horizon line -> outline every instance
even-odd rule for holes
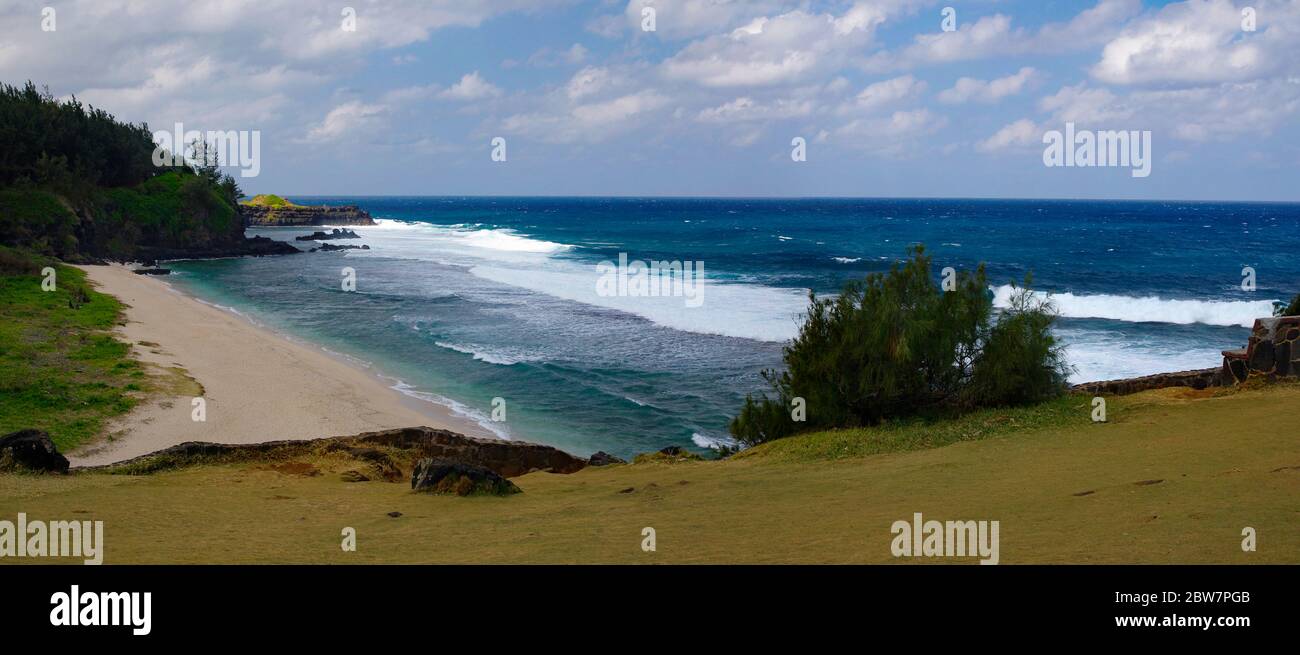
[[[955,200],[978,201],[1020,201],[1105,202],[1222,203],[1249,204],[1300,204],[1300,199],[1282,200],[1202,199],[1172,198],[1100,198],[1078,197],[1008,197],[986,196],[861,196],[839,195],[778,196],[716,195],[648,195],[614,194],[412,194],[401,193],[381,194],[325,193],[297,193],[279,192],[269,194],[284,197],[317,198],[447,198],[498,199],[566,199],[689,200]],[[265,194],[242,194],[241,199]]]

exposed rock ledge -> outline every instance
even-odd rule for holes
[[[425,427],[413,427],[318,439],[277,441],[249,444],[221,444],[205,442],[188,442],[146,455],[107,465],[73,468],[81,471],[98,470],[113,473],[142,474],[200,464],[218,464],[257,460],[271,460],[314,455],[342,454],[375,465],[392,473],[413,468],[416,461],[426,458],[440,459],[484,468],[503,477],[514,477],[536,471],[571,473],[586,467],[587,461],[549,446],[523,442],[474,438],[450,431]]]
[[[1082,383],[1071,387],[1071,391],[1075,393],[1098,395],[1125,395],[1147,390],[1174,387],[1190,387],[1194,389],[1204,389],[1210,387],[1221,386],[1219,367],[1157,374],[1133,378]]]
[[[265,206],[241,204],[240,209],[246,226],[361,225],[375,225],[369,213],[354,205],[342,206]]]

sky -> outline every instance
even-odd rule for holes
[[[152,129],[237,130],[260,135],[258,175],[237,178],[245,192],[291,195],[552,195],[948,197],[1300,200],[1300,0],[970,0],[787,1],[777,0],[461,0],[316,2],[304,0],[0,0],[0,81],[18,85],[28,80]],[[1069,123],[1079,131],[1150,132],[1149,176],[1135,178],[1130,167],[1046,166],[1044,137]],[[504,161],[493,161],[494,139],[504,139]]]

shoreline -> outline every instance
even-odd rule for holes
[[[116,264],[101,266],[79,266],[100,291],[115,297],[124,304],[124,323],[115,330],[117,337],[131,345],[133,356],[148,367],[164,389],[151,394],[127,414],[110,422],[104,437],[66,454],[74,467],[112,463],[192,440],[232,444],[308,439],[388,429],[423,426],[446,429],[474,437],[500,439],[498,435],[436,403],[415,398],[393,387],[398,379],[387,376],[359,360],[280,333],[186,293],[160,279],[133,273],[129,267]],[[200,394],[204,400],[204,421],[193,420],[193,399]]]

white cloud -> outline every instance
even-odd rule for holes
[[[438,94],[440,98],[462,101],[469,101],[498,96],[502,93],[501,89],[489,83],[477,71],[464,75],[456,84]]]
[[[1005,126],[988,138],[976,144],[976,149],[983,152],[994,152],[1011,148],[1018,148],[1029,147],[1041,144],[1044,129],[1029,119],[1021,119]]]
[[[501,124],[502,129],[508,133],[523,135],[541,141],[554,143],[599,142],[613,135],[636,129],[641,124],[637,122],[666,106],[670,102],[666,96],[651,90],[645,90],[604,100],[572,105],[565,107],[517,114],[507,117]]]
[[[937,98],[942,102],[948,104],[960,104],[972,101],[987,103],[995,102],[1007,96],[1018,94],[1039,75],[1033,67],[1022,67],[1017,73],[988,81],[967,77],[959,78],[954,86],[939,93]]]
[[[759,17],[725,34],[708,37],[693,42],[662,63],[661,70],[666,79],[690,82],[707,87],[762,86],[809,82],[810,76],[834,70],[844,64],[851,55],[871,42],[875,28],[906,3],[857,3],[840,15],[808,13],[798,10],[771,17]]]
[[[373,119],[387,110],[384,106],[375,104],[366,104],[359,101],[351,101],[336,107],[329,112],[322,121],[311,128],[307,135],[308,139],[316,142],[333,141],[350,133],[355,133],[371,125]]]
[[[1194,0],[1168,5],[1152,17],[1138,21],[1104,46],[1100,60],[1089,71],[1099,81],[1115,84],[1187,83],[1198,84],[1256,79],[1275,71],[1286,64],[1294,66],[1300,54],[1296,28],[1300,21],[1300,3],[1258,3],[1259,31],[1252,34],[1241,30],[1241,10],[1227,0]]]
[[[754,18],[794,7],[800,3],[780,0],[629,0],[616,29],[606,25],[606,29],[628,30],[634,34],[653,34],[656,38],[672,40],[695,37],[727,31],[750,21]],[[643,8],[654,8],[656,28],[653,33],[642,32]]]
[[[951,62],[1017,54],[1059,54],[1085,50],[1104,42],[1118,33],[1125,22],[1141,10],[1141,0],[1098,0],[1097,4],[1081,12],[1066,22],[1045,24],[1035,31],[1013,27],[1012,17],[1002,14],[982,16],[972,21],[963,21],[959,12],[957,30],[950,32],[936,32],[917,35],[913,42],[896,53],[888,52],[877,53],[862,62],[862,67],[869,71],[905,69],[924,64]]]
[[[1106,88],[1091,88],[1084,82],[1075,85],[1063,87],[1055,94],[1042,98],[1037,105],[1043,111],[1051,113],[1052,120],[1058,123],[1071,122],[1094,125],[1125,120],[1134,116],[1136,109]]]
[[[697,114],[696,119],[701,122],[726,124],[737,122],[779,120],[807,116],[813,111],[813,103],[809,100],[780,99],[767,103],[759,102],[749,97],[741,97],[718,106],[704,109]]]
[[[872,112],[887,107],[894,106],[916,97],[923,93],[926,87],[926,83],[916,79],[910,75],[905,75],[868,85],[852,99],[840,106],[837,112],[841,114]]]
[[[885,117],[872,117],[855,119],[835,130],[834,134],[837,139],[845,141],[850,145],[866,148],[887,150],[909,140],[936,132],[947,124],[947,119],[934,113],[927,109],[922,108],[897,112]]]
[[[588,66],[575,73],[566,86],[566,94],[570,99],[575,100],[601,92],[611,84],[611,75],[609,69],[601,67]]]

